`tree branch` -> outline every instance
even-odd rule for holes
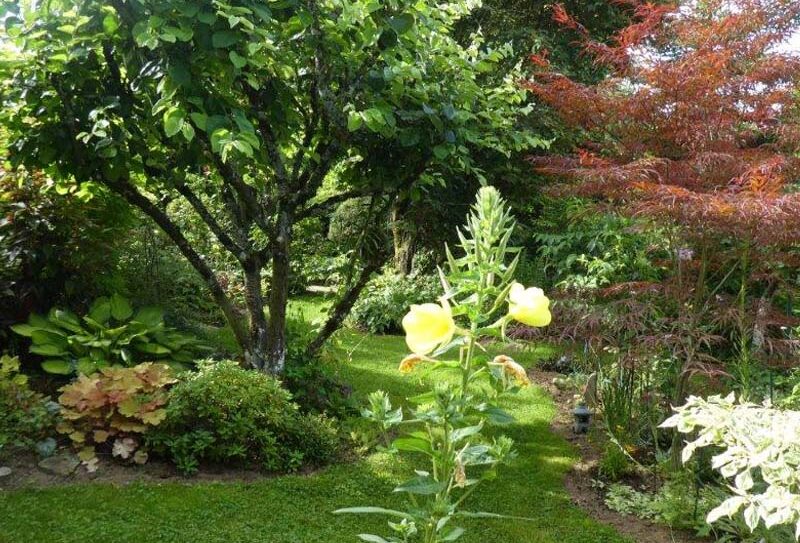
[[[327,212],[331,206],[339,204],[348,200],[361,197],[376,196],[378,193],[370,193],[357,190],[351,190],[335,195],[323,201],[315,203],[298,211],[296,215],[297,220],[301,220],[305,218],[316,216],[317,214]]]
[[[186,199],[209,228],[222,245],[241,262],[244,257],[244,248],[238,245],[227,233],[213,216],[209,210],[200,199],[189,187],[183,180],[176,184],[176,189]]]
[[[204,280],[215,300],[223,312],[233,331],[238,343],[244,348],[249,344],[249,339],[240,314],[222,287],[215,273],[208,265],[202,256],[197,253],[178,226],[165,213],[127,181],[116,181],[101,176],[100,182],[122,197],[130,204],[139,209],[151,218],[173,242],[181,253]]]
[[[339,329],[368,282],[372,274],[379,270],[388,259],[388,254],[384,253],[379,259],[375,259],[362,269],[358,277],[351,287],[346,291],[333,308],[330,316],[313,340],[309,344],[306,351],[306,357],[311,358],[317,355],[322,347],[334,332]]]

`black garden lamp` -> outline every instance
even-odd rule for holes
[[[584,434],[588,433],[591,423],[592,412],[585,404],[581,403],[572,412],[574,420],[573,429],[576,434]]]

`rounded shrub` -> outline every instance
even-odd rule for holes
[[[269,471],[294,471],[305,465],[319,465],[330,461],[335,455],[337,447],[337,432],[332,420],[322,416],[302,414],[289,394],[276,379],[257,371],[244,369],[231,361],[201,363],[199,371],[188,376],[171,389],[166,417],[160,425],[148,433],[148,442],[153,452],[169,457],[183,473],[193,473],[204,463],[220,463],[259,468]]]
[[[441,286],[438,279],[432,275],[420,275],[414,274],[403,276],[392,272],[388,272],[380,275],[368,283],[357,302],[354,306],[349,318],[352,325],[360,329],[373,333],[391,333],[400,332],[402,319],[412,304],[426,303],[436,299],[442,294]]]

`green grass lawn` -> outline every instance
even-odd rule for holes
[[[375,454],[357,462],[333,466],[310,476],[286,476],[253,483],[177,484],[133,484],[120,487],[103,484],[66,486],[42,490],[0,491],[0,543],[159,543],[254,543],[357,542],[356,533],[384,533],[385,518],[362,516],[336,516],[330,513],[336,508],[361,505],[396,506],[401,498],[390,491],[412,468],[382,454]],[[516,440],[520,458],[469,500],[469,508],[528,517],[530,522],[487,520],[470,523],[463,543],[606,543],[627,541],[612,530],[593,521],[571,504],[561,482],[574,457],[569,444],[549,431],[548,424],[554,410],[551,400],[539,389],[531,386],[507,405],[518,421],[504,430]],[[381,387],[397,397],[421,390],[421,379],[430,378],[424,371],[403,377],[395,369],[406,350],[402,337],[370,337],[346,330],[337,335],[333,351],[335,358],[343,361],[341,372],[361,394]],[[534,362],[536,352],[516,356],[522,363]]]

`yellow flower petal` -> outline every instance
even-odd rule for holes
[[[509,293],[509,315],[514,319],[522,323],[530,326],[539,327],[547,326],[551,321],[551,314],[549,310],[550,301],[540,288],[532,287],[527,289],[522,285],[518,283],[514,283]]]
[[[403,318],[402,325],[406,333],[406,342],[411,351],[419,355],[428,354],[439,346],[450,341],[455,333],[455,323],[452,317],[449,307],[431,303],[417,305],[412,305],[408,314]]]

